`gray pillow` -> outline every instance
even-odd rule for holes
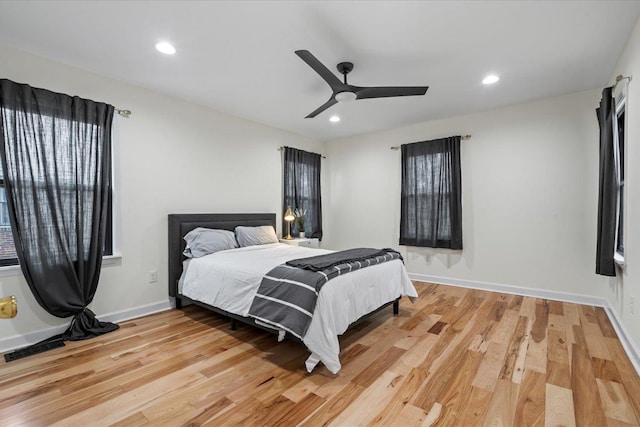
[[[198,227],[185,235],[186,247],[183,253],[187,258],[197,258],[223,250],[237,248],[238,246],[233,232],[227,230],[213,229]]]
[[[240,247],[244,247],[256,245],[261,245],[265,244],[278,243],[279,241],[277,237],[273,226],[267,225],[269,226],[254,226],[256,227],[239,226],[235,228],[236,237]]]

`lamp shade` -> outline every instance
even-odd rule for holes
[[[292,211],[290,207],[288,207],[284,214],[284,220],[289,222],[295,220],[295,216],[294,216]]]

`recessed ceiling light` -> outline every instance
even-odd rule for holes
[[[339,122],[341,121],[339,120],[341,120],[339,116],[335,115],[334,115],[329,118],[329,121],[334,123]]]
[[[160,42],[155,45],[155,48],[160,52],[168,55],[172,55],[176,53],[176,50],[174,46],[167,42]]]
[[[483,84],[488,85],[493,84],[499,81],[499,77],[495,75],[489,75],[485,77],[482,82]]]

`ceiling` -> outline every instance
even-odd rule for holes
[[[0,43],[223,111],[234,115],[320,140],[330,140],[440,118],[454,116],[607,85],[626,41],[640,13],[640,1],[583,1],[561,2],[523,1],[411,1],[342,2],[284,1],[275,2],[129,1],[0,1]],[[293,52],[302,48],[310,51],[333,72],[337,63],[351,60],[355,65],[348,82],[357,86],[430,85],[426,96],[362,100],[334,106],[313,119],[303,118],[326,101],[332,93],[326,83]],[[160,40],[172,41],[178,53],[165,57],[153,47]],[[489,87],[480,82],[489,73],[499,74],[501,81]],[[333,124],[327,119],[337,113],[343,120]]]

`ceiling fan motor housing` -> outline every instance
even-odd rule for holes
[[[342,62],[337,65],[338,70],[341,74],[345,75],[352,71],[354,66],[353,67],[353,63],[349,62]]]

